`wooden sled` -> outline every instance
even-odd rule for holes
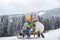
[[[34,38],[36,34],[39,38],[40,36],[40,32],[39,31],[37,32],[32,32],[31,30],[30,34],[31,35],[29,36],[34,35]],[[23,32],[18,32],[17,36],[18,40],[20,35],[21,36],[24,38],[25,37],[25,33]]]

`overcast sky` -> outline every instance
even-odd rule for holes
[[[0,0],[0,15],[4,15],[7,14],[5,15],[17,14],[26,13],[35,11],[44,10],[56,8],[60,8],[60,0]]]

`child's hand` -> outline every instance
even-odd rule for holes
[[[27,25],[26,28],[30,28],[30,25]]]

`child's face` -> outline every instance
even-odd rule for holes
[[[32,22],[36,22],[36,19],[32,19]]]
[[[31,20],[28,20],[29,23]]]

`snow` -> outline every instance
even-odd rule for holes
[[[57,30],[52,30],[44,34],[45,36],[45,38],[52,39],[57,40],[55,39],[59,39],[60,40],[60,29],[55,29]]]
[[[39,14],[40,16],[46,13],[44,12],[40,12]]]
[[[19,39],[15,36],[9,37],[0,37],[0,40],[55,40],[60,40],[60,29],[55,29],[57,30],[52,30],[45,33],[44,34],[45,38],[41,38],[43,37],[39,38],[36,37],[35,39],[32,35],[31,39],[24,38],[24,39],[22,37]]]

